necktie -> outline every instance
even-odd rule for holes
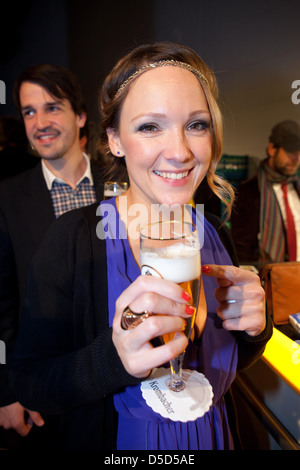
[[[284,201],[286,212],[286,225],[287,237],[289,256],[289,260],[292,261],[296,261],[297,250],[296,235],[294,220],[288,201],[287,194],[287,184],[283,182],[282,186]]]

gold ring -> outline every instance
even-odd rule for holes
[[[138,325],[147,319],[148,317],[152,315],[152,313],[146,310],[142,312],[138,313],[134,312],[130,310],[129,306],[127,306],[124,310],[122,314],[121,321],[121,325],[122,329],[126,330],[135,328]]]

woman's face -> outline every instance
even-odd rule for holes
[[[181,68],[172,66],[164,66],[146,72],[136,79],[131,85],[122,107],[118,134],[108,130],[108,136],[111,150],[114,155],[125,156],[130,183],[130,194],[132,203],[179,205],[187,204],[193,196],[194,192],[207,173],[211,157],[211,135],[210,128],[211,118],[204,93],[198,80],[193,73]]]

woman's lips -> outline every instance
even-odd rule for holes
[[[181,180],[187,177],[189,173],[192,170],[186,170],[181,172],[177,172],[163,171],[154,170],[154,173],[159,176],[165,179],[172,180]]]

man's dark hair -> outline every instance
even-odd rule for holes
[[[15,82],[13,90],[13,95],[14,101],[19,111],[21,112],[20,96],[20,90],[22,83],[27,82],[33,83],[38,85],[45,89],[50,95],[60,100],[65,99],[69,101],[73,110],[76,115],[80,115],[82,112],[86,112],[82,89],[78,79],[71,71],[60,66],[48,64],[42,64],[30,67],[23,71]]]

